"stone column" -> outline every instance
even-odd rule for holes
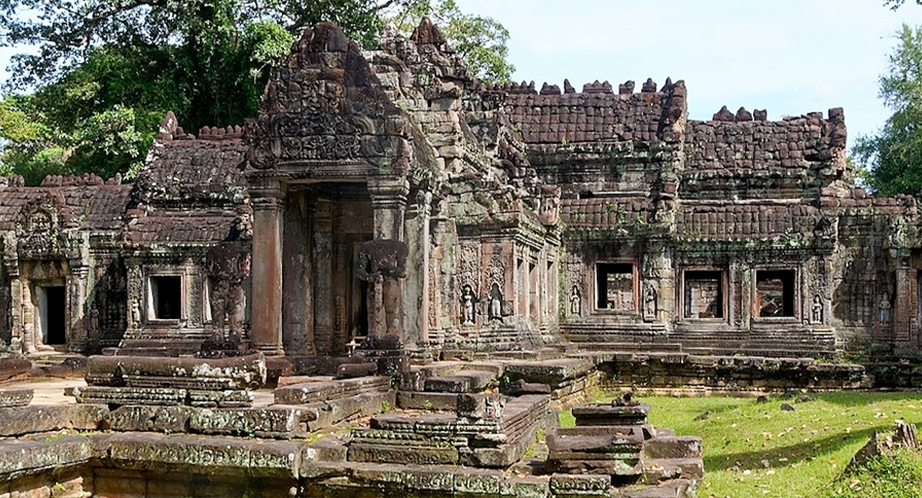
[[[67,279],[67,305],[69,320],[67,324],[67,350],[74,352],[82,351],[86,346],[88,338],[88,329],[85,316],[87,296],[87,281],[89,277],[89,266],[78,266],[72,261],[71,272]]]
[[[374,216],[374,239],[388,239],[404,241],[404,220],[409,188],[406,180],[401,178],[397,179],[375,179],[368,180],[368,189],[370,194]]]
[[[415,263],[407,266],[406,302],[412,304],[406,307],[405,314],[408,346],[412,347],[414,343],[423,344],[428,342],[430,294],[429,288],[430,272],[430,236],[429,231],[432,193],[420,191],[416,196],[416,201],[408,210],[406,216],[406,237],[409,253],[409,260]]]
[[[23,311],[22,300],[22,283],[17,269],[15,273],[10,272],[10,289],[11,301],[10,305],[11,323],[11,346],[14,352],[20,352],[24,351],[24,335],[22,315]]]
[[[911,269],[908,264],[908,261],[904,260],[896,270],[896,295],[894,299],[893,336],[893,342],[897,345],[909,345],[911,341],[911,333],[910,328],[913,315],[911,279]]]
[[[252,259],[252,298],[251,339],[253,348],[271,355],[283,355],[281,330],[282,318],[282,240],[280,215],[282,206],[282,189],[277,181],[266,181],[262,186],[250,189],[254,213],[253,224]]]
[[[331,351],[330,347],[333,334],[333,306],[331,293],[333,289],[332,241],[332,206],[329,199],[316,199],[313,214],[313,245],[312,249],[313,267],[313,293],[314,347],[319,354],[337,354],[341,351]]]
[[[37,347],[40,343],[35,336],[35,317],[32,293],[32,287],[29,282],[21,279],[17,279],[20,283],[21,297],[22,337],[23,352],[30,353],[37,351]]]
[[[374,218],[374,239],[387,240],[405,241],[404,227],[407,196],[409,189],[407,180],[403,178],[376,178],[368,180],[368,189],[370,194]],[[369,298],[382,299],[380,303],[376,301],[375,306],[380,305],[379,310],[390,309],[396,307],[398,312],[402,312],[404,297],[404,278],[386,277],[380,282],[369,282]],[[403,329],[402,317],[396,320],[397,324],[385,317],[384,327],[389,335],[397,335],[401,342],[407,339]],[[372,324],[373,320],[371,304],[369,302],[369,330],[373,329]]]

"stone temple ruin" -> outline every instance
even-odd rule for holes
[[[94,178],[47,178],[41,187],[23,187],[12,177],[0,190],[0,227],[5,245],[0,288],[0,337],[15,350],[29,352],[52,346],[94,354],[106,349],[197,351],[204,340],[219,335],[270,355],[310,358],[343,357],[366,338],[393,337],[414,359],[570,345],[576,348],[815,356],[867,340],[898,347],[918,347],[920,246],[916,203],[910,197],[874,198],[854,186],[845,159],[845,127],[842,109],[768,122],[765,111],[719,111],[710,122],[688,120],[684,82],[626,84],[587,84],[579,94],[569,85],[484,87],[471,78],[434,27],[419,29],[413,39],[388,38],[377,52],[363,52],[336,29],[323,24],[303,37],[268,86],[260,117],[247,128],[204,128],[195,136],[184,131],[171,113],[165,118],[145,168],[132,186]]]
[[[204,128],[193,136],[168,113],[145,166],[133,185],[116,179],[48,177],[41,187],[26,187],[14,176],[0,188],[0,337],[11,351],[29,353],[50,349],[87,354],[86,387],[73,389],[77,404],[47,407],[40,418],[24,407],[0,410],[0,436],[21,438],[0,445],[0,494],[59,482],[76,495],[144,495],[161,488],[167,496],[235,495],[256,487],[269,496],[352,496],[360,492],[480,496],[685,496],[702,474],[700,441],[648,425],[646,405],[581,405],[574,408],[577,428],[557,428],[555,408],[579,403],[606,375],[638,362],[662,379],[648,358],[702,372],[740,385],[784,387],[783,381],[722,373],[722,369],[768,363],[819,387],[855,387],[864,369],[838,364],[819,370],[810,359],[871,343],[918,349],[922,255],[916,203],[912,197],[874,198],[855,186],[845,158],[846,132],[842,109],[769,122],[766,111],[721,110],[708,122],[688,119],[685,82],[607,84],[517,85],[485,86],[472,79],[435,26],[425,20],[410,38],[388,36],[377,51],[364,51],[330,23],[308,29],[266,88],[260,116],[246,127]],[[546,433],[548,457],[537,473],[521,466],[538,433]],[[340,440],[317,432],[360,417],[373,417]],[[106,431],[48,442],[40,434],[59,429]],[[27,405],[29,395],[6,392],[6,405]],[[257,392],[267,381],[278,386],[265,399]]]

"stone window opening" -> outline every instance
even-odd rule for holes
[[[596,282],[597,296],[596,309],[601,310],[628,311],[635,311],[635,285],[634,266],[630,263],[597,263],[596,268]]]
[[[756,275],[756,305],[757,317],[762,318],[795,317],[795,270],[757,270]]]
[[[174,275],[176,276],[150,276],[149,281],[148,310],[148,318],[154,320],[180,320],[182,317],[182,305],[183,301],[182,284],[182,276]]]
[[[726,316],[725,307],[724,275],[722,271],[702,270],[690,270],[684,272],[683,278],[684,286],[684,319],[722,319]]]

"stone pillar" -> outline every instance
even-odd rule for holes
[[[314,342],[315,350],[320,354],[338,354],[341,352],[329,350],[333,334],[333,312],[331,291],[333,290],[332,271],[332,209],[331,202],[327,199],[315,199],[313,218],[313,268]]]
[[[385,240],[405,241],[404,227],[407,198],[409,191],[408,182],[403,178],[377,178],[369,180],[368,185],[374,217],[374,239]],[[369,335],[373,335],[370,330],[376,330],[380,333],[382,324],[372,325],[375,320],[373,311],[377,308],[379,316],[386,309],[397,308],[397,312],[402,313],[404,298],[404,278],[390,276],[375,282],[369,282],[369,300],[376,299],[375,303],[369,302]],[[389,317],[383,316],[377,319],[384,319],[383,328],[390,335],[396,335],[402,342],[406,339],[403,327],[403,317],[393,320]]]
[[[258,188],[250,188],[254,214],[253,223],[252,259],[252,297],[251,340],[253,348],[270,355],[283,355],[281,331],[282,313],[282,243],[280,214],[282,205],[282,191],[278,182],[270,181]]]
[[[84,265],[77,266],[78,262],[71,261],[71,273],[67,278],[66,288],[68,317],[67,328],[67,349],[72,352],[79,352],[85,349],[88,338],[87,318],[85,317],[87,296],[87,283],[89,276],[89,267]]]
[[[23,352],[32,353],[36,351],[40,342],[35,336],[35,306],[33,305],[32,288],[29,282],[22,279],[16,279],[20,282],[21,296],[20,305],[22,321],[22,346]]]
[[[371,179],[368,183],[368,188],[371,198],[374,215],[374,238],[404,241],[404,219],[409,189],[406,179]]]
[[[908,265],[908,261],[899,266],[896,271],[896,295],[894,299],[893,336],[893,341],[895,345],[909,345],[911,341],[910,327],[913,315],[912,296],[912,286],[911,269]]]
[[[406,240],[408,247],[410,261],[415,262],[407,266],[406,295],[406,302],[411,304],[405,308],[405,320],[406,340],[408,347],[412,348],[414,344],[428,344],[430,293],[429,289],[430,273],[430,241],[429,231],[432,193],[428,192],[419,192],[416,197],[416,201],[408,210],[406,216]]]
[[[24,351],[25,347],[24,342],[24,335],[22,315],[23,311],[22,300],[22,284],[17,267],[15,267],[15,272],[10,271],[10,290],[11,300],[10,304],[11,324],[11,348],[15,352],[19,352]]]

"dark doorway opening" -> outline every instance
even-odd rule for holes
[[[795,289],[795,270],[758,270],[756,280],[758,317],[794,317]]]
[[[66,295],[64,286],[50,286],[44,288],[47,302],[45,322],[46,327],[46,345],[66,345],[66,340],[65,326],[66,320]]]
[[[150,278],[153,318],[158,319],[177,320],[181,318],[182,293],[182,280],[181,276],[155,276]]]
[[[633,265],[629,263],[599,263],[596,268],[597,288],[597,309],[604,309],[624,311],[631,311],[635,310],[634,299],[634,282]]]
[[[685,310],[684,317],[690,319],[700,319],[723,318],[724,301],[723,280],[723,274],[719,271],[686,271],[684,275],[685,293]]]

